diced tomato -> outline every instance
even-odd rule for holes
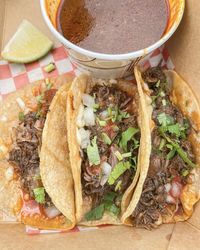
[[[116,133],[113,128],[113,125],[115,125],[111,122],[110,122],[104,127],[103,131],[108,135],[110,139],[113,139],[116,134]]]

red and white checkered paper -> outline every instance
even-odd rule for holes
[[[66,73],[75,76],[80,74],[79,70],[71,63],[67,52],[63,46],[60,46],[53,49],[48,55],[41,59],[35,62],[28,64],[21,64],[9,63],[6,61],[0,61],[0,101],[4,99],[7,95],[15,91],[32,82],[46,78],[53,77]],[[162,47],[156,50],[144,61],[141,62],[144,68],[152,67],[156,66],[162,59],[162,66],[168,69],[173,69],[174,67],[167,50],[163,45]],[[32,235],[39,234],[73,232],[78,232],[94,230],[102,227],[103,226],[90,228],[78,226],[71,230],[43,230],[27,226],[26,225],[26,233]],[[50,73],[46,73],[43,68],[51,62],[55,63],[56,69]]]

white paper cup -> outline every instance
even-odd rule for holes
[[[162,45],[171,37],[178,27],[182,19],[184,13],[185,5],[185,0],[169,0],[170,13],[170,17],[166,31],[162,38],[158,41],[152,45],[148,47],[141,50],[125,54],[106,54],[93,52],[89,50],[84,49],[72,43],[68,40],[60,33],[56,30],[56,17],[59,6],[61,0],[40,0],[42,14],[46,23],[50,30],[53,34],[67,49],[71,60],[73,64],[77,66],[79,70],[84,71],[89,71],[95,77],[108,79],[114,78],[118,78],[130,75],[133,71],[134,66],[151,53]]]

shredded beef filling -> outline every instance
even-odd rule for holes
[[[106,160],[113,168],[117,162],[117,158],[115,153],[118,149],[120,151],[118,143],[119,141],[120,135],[130,127],[134,127],[138,128],[137,119],[138,114],[137,101],[137,96],[133,97],[115,87],[102,86],[96,85],[91,91],[90,95],[95,95],[95,103],[99,104],[99,107],[95,114],[98,116],[109,107],[113,108],[118,107],[121,111],[126,112],[130,115],[121,121],[117,121],[113,122],[109,121],[105,127],[102,127],[97,123],[93,126],[86,127],[91,133],[90,137],[91,139],[97,136],[97,143],[100,155],[101,161]],[[101,170],[100,166],[90,166],[88,161],[87,152],[83,150],[82,175],[83,195],[88,196],[92,198],[92,208],[96,207],[101,204],[105,195],[111,192],[116,192],[118,197],[124,193],[131,183],[135,174],[136,169],[132,168],[132,167],[124,172],[117,180],[121,182],[120,189],[116,190],[116,186],[106,183],[102,186],[100,183],[101,179]],[[101,135],[103,132],[107,133],[112,140],[112,144],[110,146],[101,140]],[[128,151],[131,151],[133,153],[133,157],[137,157],[138,149],[132,149],[132,141],[128,145]],[[119,199],[115,199],[116,206],[120,207],[118,200]],[[138,141],[140,138],[140,133],[135,136]],[[117,131],[113,130],[113,125],[118,127]]]
[[[135,210],[132,215],[132,219],[137,227],[142,227],[149,229],[155,227],[162,215],[168,214],[168,206],[173,206],[174,212],[182,213],[182,206],[179,199],[172,197],[175,201],[176,204],[171,204],[167,203],[167,198],[169,190],[165,188],[168,183],[172,183],[173,180],[178,180],[178,183],[183,186],[187,184],[188,179],[188,175],[182,174],[191,172],[191,167],[186,164],[180,156],[176,153],[169,158],[169,150],[166,146],[161,146],[163,138],[160,134],[158,116],[164,113],[172,117],[174,124],[178,123],[182,126],[185,124],[186,120],[180,110],[171,103],[170,98],[170,88],[166,81],[166,76],[160,67],[152,68],[143,73],[143,79],[149,86],[152,91],[152,97],[154,110],[153,111],[153,119],[156,125],[152,133],[152,151],[150,159],[150,164],[148,174],[144,184],[142,194],[139,202]],[[195,156],[194,156],[191,143],[187,140],[187,136],[190,132],[190,126],[189,124],[185,132],[185,138],[180,138],[179,143],[180,147],[186,152],[187,156],[191,161],[195,162]],[[174,134],[170,134],[171,139],[176,139]],[[159,93],[163,90],[164,95]]]
[[[52,99],[56,92],[56,90],[52,89],[45,92],[43,101],[38,104],[39,112],[30,112],[24,116],[23,121],[21,121],[17,128],[14,129],[16,139],[13,148],[9,154],[9,161],[15,164],[15,167],[21,178],[22,188],[24,192],[29,194],[30,198],[34,198],[33,189],[43,186],[40,176],[39,167],[40,162],[39,153],[41,146],[42,131],[44,126],[45,119]],[[51,206],[51,202],[50,198],[46,192],[45,194],[45,205]]]

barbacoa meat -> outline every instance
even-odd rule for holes
[[[142,227],[148,229],[150,229],[157,226],[157,224],[162,216],[168,214],[167,206],[169,205],[166,200],[167,196],[167,191],[165,187],[166,184],[170,183],[173,178],[177,178],[183,187],[187,182],[187,176],[182,175],[183,171],[190,171],[190,168],[177,153],[171,159],[167,159],[167,155],[169,151],[165,146],[159,151],[159,147],[163,138],[160,133],[158,128],[159,124],[158,119],[158,114],[164,113],[173,117],[175,123],[182,125],[185,123],[185,119],[180,110],[171,103],[170,98],[170,86],[166,83],[167,79],[163,71],[160,66],[153,68],[149,69],[143,73],[143,78],[153,93],[151,94],[154,108],[152,117],[156,125],[152,133],[152,151],[150,159],[150,164],[147,177],[144,184],[142,194],[139,202],[135,210],[132,214],[133,221],[136,227]],[[191,144],[186,138],[181,138],[179,144],[183,150],[184,150],[191,161],[195,162],[195,156],[194,156]],[[178,200],[176,205],[174,205],[174,211],[182,212],[182,207]],[[163,105],[161,91],[164,91],[164,98],[166,101],[167,105]],[[190,132],[190,125],[188,122],[188,127],[185,132],[187,136]]]
[[[101,159],[106,159],[110,165],[114,165],[117,159],[114,153],[117,150],[119,150],[117,143],[119,139],[119,135],[130,127],[138,127],[137,120],[138,113],[137,94],[134,98],[121,90],[115,87],[111,86],[104,86],[96,85],[91,91],[90,95],[92,96],[95,95],[95,102],[100,105],[96,113],[98,115],[109,107],[118,107],[121,111],[128,112],[129,116],[121,121],[116,121],[115,124],[119,129],[117,132],[113,132],[112,137],[113,141],[112,145],[109,145],[100,140],[102,132],[105,132],[105,128],[100,126],[99,124],[95,124],[95,126],[90,126],[86,128],[91,132],[90,138],[97,136],[97,143]],[[92,197],[93,208],[101,204],[104,196],[108,193],[113,192],[117,192],[119,196],[124,193],[131,183],[135,174],[135,169],[131,168],[123,173],[118,179],[118,181],[121,181],[121,190],[116,191],[114,185],[110,185],[107,183],[101,187],[100,182],[101,179],[99,166],[95,167],[94,166],[90,167],[88,161],[86,152],[83,152],[82,163],[82,175],[83,195]],[[135,149],[134,154],[137,158],[138,149]],[[140,136],[139,132],[136,137],[139,141]],[[128,149],[131,149],[131,142],[128,146]],[[109,124],[108,127],[109,130]]]
[[[40,161],[39,154],[41,146],[42,131],[44,126],[45,119],[52,99],[56,92],[55,89],[45,91],[43,101],[38,104],[39,112],[30,112],[24,116],[24,119],[19,124],[17,128],[14,128],[15,138],[16,136],[15,142],[12,149],[9,154],[9,161],[15,165],[15,168],[19,174],[21,178],[22,188],[24,192],[29,194],[30,198],[34,198],[33,189],[43,186],[40,176],[39,167]],[[46,192],[46,205],[50,205],[51,202],[49,197]]]

